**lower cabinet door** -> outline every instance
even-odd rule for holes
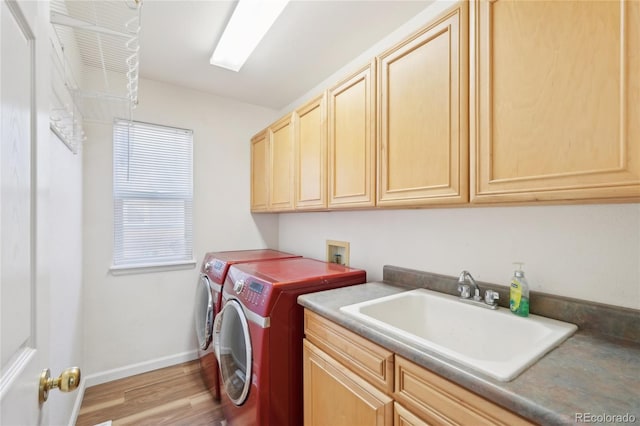
[[[396,402],[394,404],[394,426],[429,426],[430,424],[424,421]]]
[[[303,351],[304,379],[304,426],[324,426],[328,425],[337,426],[369,425],[374,426],[393,425],[393,400],[318,348],[305,339]]]
[[[408,360],[396,355],[395,359],[394,390],[394,398],[396,402],[408,408],[430,424],[440,425],[507,426],[532,426],[529,421],[438,375]]]

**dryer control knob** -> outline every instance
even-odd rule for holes
[[[211,268],[211,262],[207,262],[204,267],[204,271],[206,272],[210,272]]]
[[[233,288],[236,293],[241,294],[244,289],[245,285],[245,281],[241,279],[240,279],[236,281]]]

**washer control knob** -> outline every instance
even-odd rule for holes
[[[211,262],[206,262],[204,267],[204,271],[206,272],[210,272],[211,268]]]
[[[241,294],[244,289],[245,285],[245,281],[241,279],[240,279],[236,281],[233,288],[236,293]]]

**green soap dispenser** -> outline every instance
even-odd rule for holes
[[[522,268],[523,263],[519,262],[514,262],[514,265],[518,265],[518,269],[514,271],[514,275],[511,281],[510,288],[510,310],[515,314],[526,318],[529,314],[529,287],[525,277]]]

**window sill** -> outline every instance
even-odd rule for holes
[[[179,270],[191,269],[195,267],[197,263],[195,259],[188,261],[182,261],[169,263],[153,264],[130,265],[122,266],[111,266],[109,270],[110,273],[115,276],[137,274],[161,272]]]

